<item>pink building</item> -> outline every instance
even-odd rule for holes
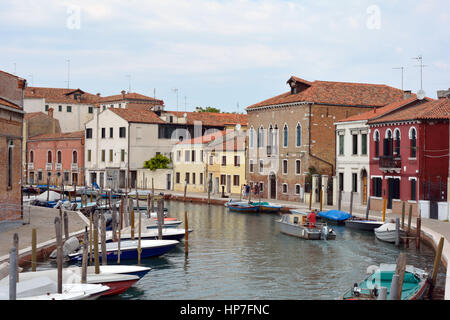
[[[67,133],[55,133],[39,135],[29,139],[27,149],[28,173],[28,184],[47,184],[48,177],[50,184],[57,185],[65,184],[63,185],[84,185],[84,131],[78,131]]]

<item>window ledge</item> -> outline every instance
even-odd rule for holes
[[[413,161],[417,160],[417,158],[416,157],[412,158],[409,157],[408,160]]]

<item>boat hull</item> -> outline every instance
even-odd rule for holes
[[[375,234],[376,238],[382,241],[388,242],[391,243],[395,243],[396,239],[396,232],[394,231],[379,231],[375,230]],[[406,235],[405,231],[401,230],[399,230],[400,234],[400,237],[404,237]]]
[[[354,220],[350,219],[345,221],[345,226],[349,228],[366,231],[372,231],[376,228],[380,227],[383,223],[383,222],[374,221],[370,220]]]
[[[111,289],[101,294],[101,296],[111,296],[121,294],[128,290],[128,289],[136,283],[139,279],[133,279],[135,280],[118,281],[106,282],[102,282],[100,283],[107,286]],[[97,284],[97,282],[89,282],[88,280],[88,283]]]
[[[321,229],[315,228],[309,228],[304,226],[291,224],[292,223],[286,223],[281,221],[277,221],[281,233],[300,238],[308,240],[322,240],[322,234]],[[334,232],[327,235],[326,240],[333,240],[336,238],[336,234]]]
[[[252,206],[234,205],[228,205],[228,209],[231,211],[235,212],[250,213],[257,213],[259,209],[259,207],[257,206]]]

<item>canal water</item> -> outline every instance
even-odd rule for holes
[[[189,255],[185,255],[184,242],[180,243],[174,250],[160,257],[146,259],[142,261],[144,265],[153,269],[125,293],[108,299],[175,300],[226,300],[257,300],[261,299],[272,300],[330,300],[339,299],[341,295],[357,281],[366,277],[367,266],[386,263],[395,264],[401,250],[407,253],[407,263],[423,269],[432,270],[435,252],[430,248],[422,244],[420,251],[415,249],[415,244],[411,244],[409,249],[398,249],[395,245],[377,240],[372,232],[350,230],[342,226],[332,226],[337,234],[336,240],[324,241],[309,241],[281,234],[275,221],[280,217],[274,214],[234,213],[223,206],[165,201],[169,216],[184,220],[184,211],[188,212],[189,228],[194,230],[189,235]],[[443,299],[444,293],[445,269],[441,266],[434,299]],[[126,264],[136,264],[138,261],[127,261]]]

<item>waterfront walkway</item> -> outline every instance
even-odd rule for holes
[[[37,233],[37,251],[44,249],[52,250],[55,246],[55,233],[54,220],[56,216],[59,216],[59,210],[40,207],[31,207],[29,212],[27,207],[23,223],[11,225],[6,231],[5,226],[0,227],[0,264],[9,260],[9,251],[12,247],[14,233],[18,233],[19,237],[19,262],[29,262],[31,254],[31,245],[32,229],[36,227]],[[450,222],[422,218],[421,225],[421,229],[423,233],[431,242],[436,249],[441,237],[445,238],[442,256],[442,260],[446,269],[445,299],[450,301],[450,266],[449,262],[450,254]],[[84,231],[85,227],[89,225],[89,220],[80,213],[72,211],[67,211],[69,220],[69,232],[70,236],[80,236]],[[290,201],[270,200],[270,202],[281,204],[285,207],[291,208],[308,209],[308,204]],[[187,201],[207,202],[208,197],[207,193],[186,193]],[[155,194],[162,193],[166,195],[171,195],[171,199],[183,200],[184,196],[184,192],[178,192],[162,190],[155,190]],[[211,203],[220,204],[227,202],[230,198],[223,198],[219,195],[215,194],[210,194]],[[365,217],[366,208],[362,206],[355,205],[352,211],[352,215]],[[370,217],[381,219],[383,213],[375,211],[370,211]],[[390,213],[386,213],[386,222],[401,216]],[[413,218],[411,222],[412,229],[416,227],[416,218]],[[319,209],[320,205],[318,202],[312,205],[312,209]],[[336,209],[336,207],[328,206],[323,206],[323,210]],[[232,195],[232,200],[239,200],[240,195]],[[349,208],[344,205],[340,209],[348,211]],[[268,199],[260,199],[264,202]],[[407,217],[405,217],[405,224],[407,221]]]

